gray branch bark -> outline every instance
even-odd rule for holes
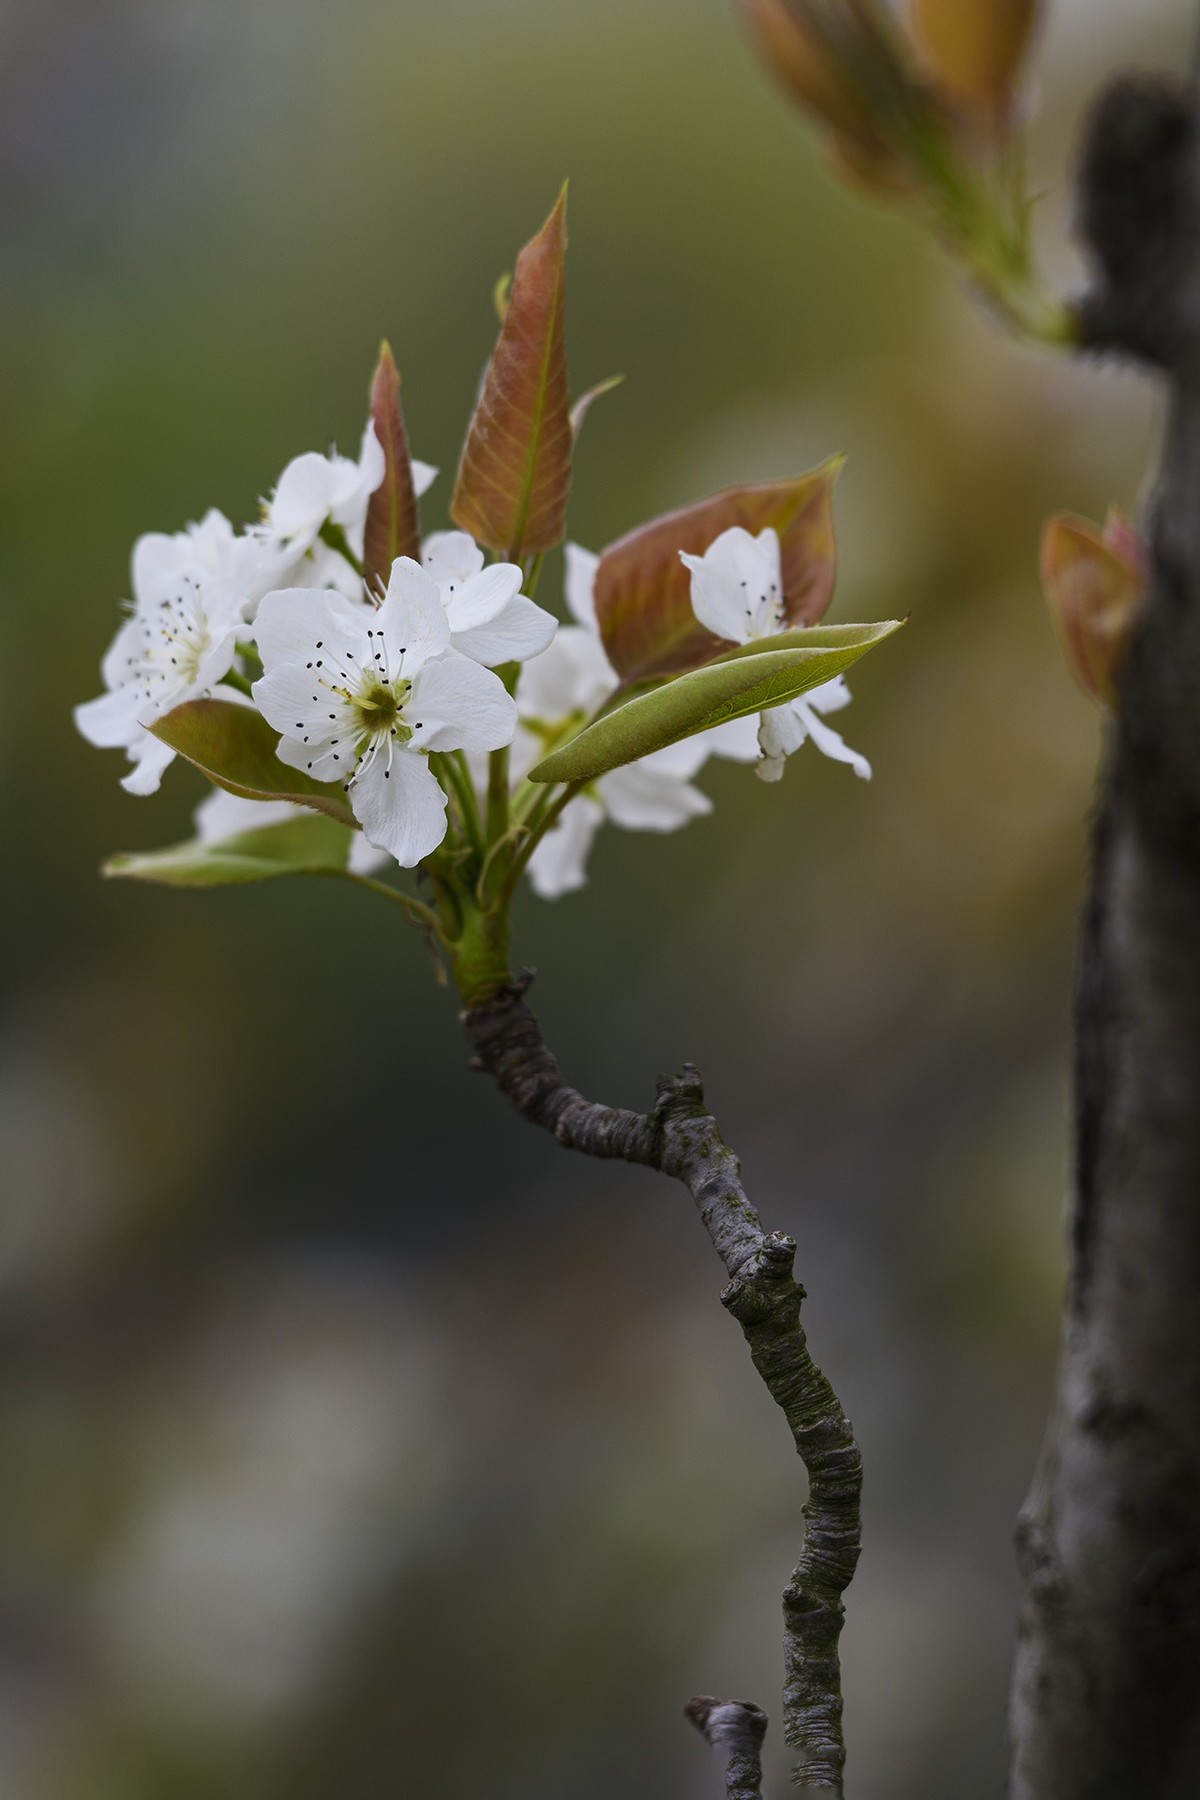
[[[783,1702],[786,1742],[799,1752],[794,1780],[841,1796],[844,1755],[838,1643],[844,1615],[841,1597],[854,1572],[860,1548],[861,1456],[838,1398],[808,1351],[800,1314],[805,1291],[792,1278],[796,1244],[787,1234],[766,1232],[742,1185],[740,1166],[705,1106],[700,1076],[688,1065],[679,1079],[660,1078],[655,1106],[645,1114],[589,1102],[565,1081],[524,998],[527,978],[499,993],[491,1004],[465,1013],[463,1022],[477,1068],[488,1071],[523,1117],[551,1132],[561,1144],[593,1156],[617,1158],[655,1168],[686,1185],[730,1278],[721,1300],[743,1330],[756,1369],[787,1422],[809,1478],[804,1550],[783,1595],[785,1678]],[[759,1800],[741,1773],[738,1799]]]
[[[724,1702],[710,1696],[697,1696],[686,1705],[685,1713],[713,1748],[726,1755],[726,1800],[760,1800],[762,1780],[761,1751],[767,1726],[767,1716],[752,1703],[738,1701]]]
[[[1084,921],[1077,1003],[1077,1129],[1072,1271],[1057,1395],[1042,1456],[1017,1534],[1025,1595],[1014,1676],[1012,1800],[1192,1800],[1200,1794],[1200,247],[1200,148],[1194,95],[1161,83],[1122,81],[1103,98],[1092,122],[1083,164],[1081,217],[1099,278],[1081,312],[1088,344],[1163,371],[1173,400],[1152,529],[1153,582],[1124,676],[1095,819],[1093,884]]]

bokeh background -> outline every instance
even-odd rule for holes
[[[1099,721],[1061,669],[1034,574],[1042,516],[1136,501],[1154,450],[1157,398],[1133,377],[1036,358],[1000,339],[912,225],[836,188],[717,0],[339,0],[9,0],[0,10],[0,784],[4,850],[0,1086],[0,1790],[7,1800],[436,1800],[715,1796],[720,1772],[679,1711],[692,1692],[749,1694],[778,1714],[778,1593],[799,1547],[802,1483],[788,1441],[717,1298],[723,1277],[682,1194],[640,1172],[568,1160],[467,1072],[452,1005],[390,907],[319,881],[196,896],[99,882],[101,856],[181,837],[201,785],[179,766],[153,801],[120,793],[121,762],[73,735],[69,707],[94,692],[138,531],[177,528],[213,503],[244,520],[293,453],[357,440],[379,335],[396,345],[416,451],[444,468],[426,520],[437,521],[494,324],[490,288],[571,175],[570,349],[577,388],[620,369],[629,379],[590,416],[579,459],[571,534],[596,548],[647,515],[733,481],[787,474],[842,449],[840,619],[912,613],[911,627],[858,672],[843,730],[876,764],[870,787],[806,750],[774,790],[725,765],[707,777],[716,813],[675,838],[604,834],[583,896],[521,907],[519,952],[539,967],[538,1008],[573,1077],[596,1095],[640,1104],[658,1069],[697,1060],[768,1223],[797,1234],[811,1339],[858,1426],[867,1461],[866,1546],[844,1641],[855,1800],[984,1800],[1003,1791],[1006,1679],[1017,1593],[1009,1541],[1048,1401],[1062,1268],[1069,974]],[[1035,157],[1047,190],[1041,226],[1056,281],[1073,282],[1065,172],[1086,96],[1119,63],[1180,64],[1189,5],[1058,0],[1039,54]]]

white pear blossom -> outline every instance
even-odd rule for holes
[[[701,557],[681,551],[681,559],[691,572],[692,603],[698,621],[720,637],[740,644],[765,640],[788,628],[784,608],[779,537],[770,526],[754,537],[742,527],[733,527],[720,534]],[[792,701],[763,712],[758,718],[758,774],[765,780],[779,780],[787,758],[809,740],[828,758],[849,764],[859,778],[870,779],[871,765],[824,722],[824,715],[849,705],[851,695],[843,677],[839,676]],[[744,720],[734,722],[742,732],[723,727],[724,739],[713,746],[717,753],[738,760],[749,760]]]
[[[327,456],[311,451],[289,461],[265,507],[260,534],[299,557],[312,550],[327,523],[342,529],[355,556],[362,557],[366,516],[370,498],[383,482],[386,470],[385,455],[372,421],[367,421],[357,462],[333,452]],[[426,491],[437,474],[428,464],[412,461],[413,486],[418,497]]]
[[[426,752],[447,750],[488,751],[511,742],[517,721],[516,707],[497,676],[450,647],[450,626],[435,580],[410,558],[394,562],[386,596],[379,610],[352,604],[336,593],[291,588],[267,595],[259,609],[256,632],[265,673],[252,690],[262,713],[281,736],[279,759],[321,781],[340,781],[368,840],[404,866],[413,866],[440,844],[446,832],[446,796],[426,761]]]
[[[669,832],[712,810],[710,800],[691,783],[713,748],[702,733],[600,777],[588,790],[575,797],[536,847],[528,866],[529,882],[541,898],[552,899],[583,887],[586,863],[595,835],[606,818],[624,829]],[[604,652],[595,613],[593,591],[598,558],[576,544],[566,545],[566,597],[575,625],[561,627],[547,650],[523,668],[516,691],[518,710],[534,729],[520,729],[512,750],[514,777],[521,778],[543,753],[543,743],[569,721],[585,718],[610,695],[620,680]]]
[[[132,561],[133,612],[117,633],[101,665],[106,693],[74,709],[75,724],[85,738],[101,747],[123,748],[134,766],[121,785],[139,796],[156,791],[174,752],[146,728],[182,702],[216,693],[231,699],[239,696],[219,685],[233,666],[247,601],[235,578],[242,570],[232,549],[232,531],[220,515],[210,513],[200,526],[178,534],[146,534],[135,544]]]
[[[510,563],[495,563],[485,568],[482,550],[467,533],[451,531],[433,534],[423,541],[421,563],[437,584],[450,626],[452,648],[489,667],[513,661],[523,662],[546,651],[558,627],[554,617],[520,592],[523,576],[520,566]]]
[[[218,845],[249,832],[313,815],[306,808],[287,801],[255,800],[215,786],[192,813],[197,841],[205,845]],[[347,868],[354,874],[370,874],[385,866],[389,859],[387,853],[370,844],[361,832],[355,830],[351,837],[347,861]]]
[[[265,593],[279,586],[288,571],[290,556],[286,550],[252,532],[237,533],[225,514],[214,508],[209,510],[200,521],[175,534],[146,534],[140,541],[143,562],[153,550],[160,572],[165,572],[174,557],[181,570],[196,563],[216,582],[223,583],[240,602],[247,620]]]

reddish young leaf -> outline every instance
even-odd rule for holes
[[[1103,532],[1089,521],[1067,515],[1056,515],[1043,529],[1040,575],[1067,660],[1082,685],[1105,706],[1116,706],[1118,676],[1127,654],[1133,626],[1145,593],[1148,565],[1144,540],[1123,514],[1113,511]]]
[[[595,586],[596,611],[605,648],[615,669],[627,682],[674,674],[699,666],[730,647],[699,624],[692,609],[689,572],[680,560],[680,550],[702,555],[723,531],[738,525],[756,534],[771,525],[780,535],[786,618],[793,625],[812,625],[822,618],[832,599],[836,573],[836,549],[832,513],[832,488],[843,459],[835,458],[815,470],[788,481],[731,489],[645,524],[607,548],[600,557]]]
[[[420,534],[410,452],[401,403],[400,377],[388,342],[383,342],[370,390],[370,414],[385,456],[386,468],[383,482],[370,498],[366,519],[364,545],[364,572],[369,588],[386,587],[394,559],[404,555],[420,560]]]
[[[564,320],[566,231],[566,187],[548,220],[518,256],[498,341],[487,369],[462,454],[450,511],[453,521],[487,547],[513,561],[553,548],[562,539],[571,468],[572,437],[566,363]]]

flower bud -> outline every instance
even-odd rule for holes
[[[933,76],[951,97],[967,107],[1002,116],[1007,113],[1041,10],[1041,0],[910,0],[913,34],[927,59]]]
[[[878,175],[894,158],[869,109],[846,76],[830,49],[804,21],[800,11],[785,0],[734,0],[763,61],[791,96],[833,136],[834,143],[844,160],[860,171],[865,167]]]
[[[1067,661],[1084,687],[1106,707],[1116,706],[1118,677],[1127,655],[1132,631],[1146,591],[1149,569],[1146,542],[1127,516],[1114,507],[1103,530],[1085,519],[1060,514],[1046,523],[1042,537],[1040,566],[1042,581]]]

